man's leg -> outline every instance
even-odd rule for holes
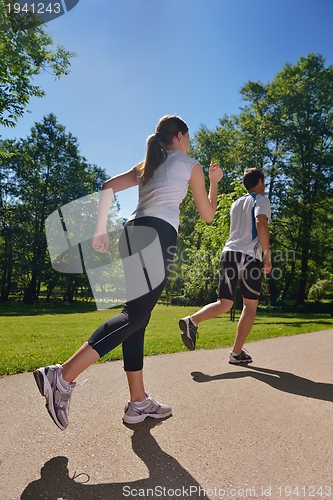
[[[181,335],[184,345],[190,350],[194,350],[196,344],[197,332],[199,323],[226,313],[232,308],[233,304],[234,288],[236,285],[238,278],[238,274],[237,265],[234,258],[234,252],[226,252],[221,255],[220,261],[219,284],[218,298],[216,302],[208,304],[191,316],[183,318],[179,321],[179,326],[183,333]]]
[[[254,322],[257,308],[258,304],[258,300],[243,298],[243,308],[238,324],[237,328],[237,332],[234,344],[232,350],[236,354],[240,354],[247,337],[250,332]]]
[[[208,304],[198,311],[191,316],[191,318],[197,326],[201,322],[210,319],[214,318],[219,315],[221,315],[229,311],[233,305],[233,301],[225,298],[219,298],[216,302]]]
[[[179,326],[182,332],[181,337],[184,344],[189,350],[194,350],[196,344],[198,325],[201,322],[215,317],[221,315],[230,310],[233,304],[233,301],[228,299],[220,298],[216,302],[208,304],[191,316],[185,317],[179,320]]]

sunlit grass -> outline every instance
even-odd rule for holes
[[[91,334],[106,319],[119,313],[119,309],[96,311],[93,306],[81,304],[71,306],[57,305],[25,307],[14,304],[0,307],[0,375],[13,374],[33,370],[40,366],[62,362],[68,358]],[[287,336],[333,328],[333,318],[328,314],[300,313],[283,313],[279,311],[258,311],[256,320],[248,340],[252,342],[272,337]],[[186,350],[182,343],[178,326],[179,318],[197,311],[197,307],[187,307],[158,305],[154,310],[146,332],[145,347],[145,355],[152,355],[177,352]],[[199,338],[197,342],[197,349],[211,349],[232,346],[237,324],[229,320],[229,313],[201,324],[199,330]],[[100,360],[103,362],[122,358],[122,352],[120,346]],[[236,315],[236,322],[239,316],[239,311]]]

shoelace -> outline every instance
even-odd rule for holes
[[[55,403],[54,402],[54,406],[57,410],[66,411],[69,415],[70,407],[70,400],[72,391],[74,388],[79,387],[85,384],[88,380],[89,379],[86,379],[79,383],[74,382],[76,383],[75,384],[68,393],[62,392],[59,391],[60,397],[60,405]],[[63,405],[61,404],[64,403]]]
[[[145,406],[131,406],[131,410],[134,411],[140,415],[142,414],[149,413],[157,413],[161,406],[161,404],[146,393],[147,397]],[[151,411],[146,411],[149,409]]]
[[[157,413],[161,406],[159,403],[152,400],[150,400],[150,402],[142,408],[138,407],[132,407],[132,410],[141,415],[142,414],[153,414]]]
[[[89,379],[87,379],[83,380],[83,381],[79,383],[75,383],[75,387],[79,387],[85,384],[88,380]]]
[[[251,357],[246,349],[243,348],[241,351],[241,353],[237,356],[242,356],[242,353],[246,359],[247,356],[248,357],[250,358]]]
[[[86,480],[78,481],[74,481],[80,484],[82,484],[86,483],[90,481],[90,476],[86,473],[82,472],[82,473],[77,474],[77,471],[75,471],[74,476],[73,474],[72,480],[74,480],[80,477],[81,476],[86,476]]]

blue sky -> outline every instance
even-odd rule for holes
[[[188,124],[192,135],[203,124],[213,130],[223,115],[237,113],[240,105],[239,88],[249,80],[266,82],[271,80],[286,62],[294,63],[301,57],[311,52],[323,54],[328,65],[333,64],[333,0],[80,0],[79,4],[67,14],[47,24],[46,29],[57,43],[78,54],[72,62],[71,73],[58,81],[46,72],[35,80],[46,92],[46,98],[31,100],[28,108],[31,112],[21,119],[15,129],[1,129],[1,138],[26,137],[34,123],[50,112],[78,139],[81,153],[90,162],[104,168],[109,176],[124,172],[144,158],[146,137],[153,132],[158,119],[165,114],[179,114]],[[127,217],[136,206],[137,189],[133,188],[118,195],[121,206],[121,214]]]

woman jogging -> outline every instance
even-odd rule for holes
[[[155,418],[162,418],[171,415],[171,407],[155,400],[145,392],[143,380],[143,356],[144,334],[152,310],[156,304],[166,284],[175,250],[179,220],[179,206],[185,196],[190,185],[198,212],[204,221],[210,222],[216,213],[218,184],[224,174],[217,164],[211,164],[209,172],[210,188],[207,196],[203,170],[197,161],[187,156],[189,145],[188,127],[185,122],[176,116],[164,116],[157,125],[155,133],[148,137],[145,161],[128,171],[110,179],[103,184],[99,204],[97,226],[92,242],[93,249],[99,252],[108,252],[108,239],[106,226],[108,213],[114,193],[134,186],[139,185],[139,198],[137,207],[124,226],[119,243],[120,253],[125,262],[125,256],[143,250],[140,234],[147,234],[147,230],[152,231],[158,236],[161,254],[160,262],[164,270],[163,278],[154,285],[143,264],[143,269],[147,278],[148,291],[137,298],[127,301],[121,313],[100,325],[87,341],[65,363],[39,368],[33,373],[40,392],[46,399],[46,406],[51,417],[58,427],[63,431],[67,428],[71,394],[76,385],[74,380],[88,367],[117,346],[122,343],[124,366],[129,388],[130,398],[125,408],[123,419],[126,423],[134,424],[142,421],[148,416]],[[126,282],[128,277],[124,264]]]

